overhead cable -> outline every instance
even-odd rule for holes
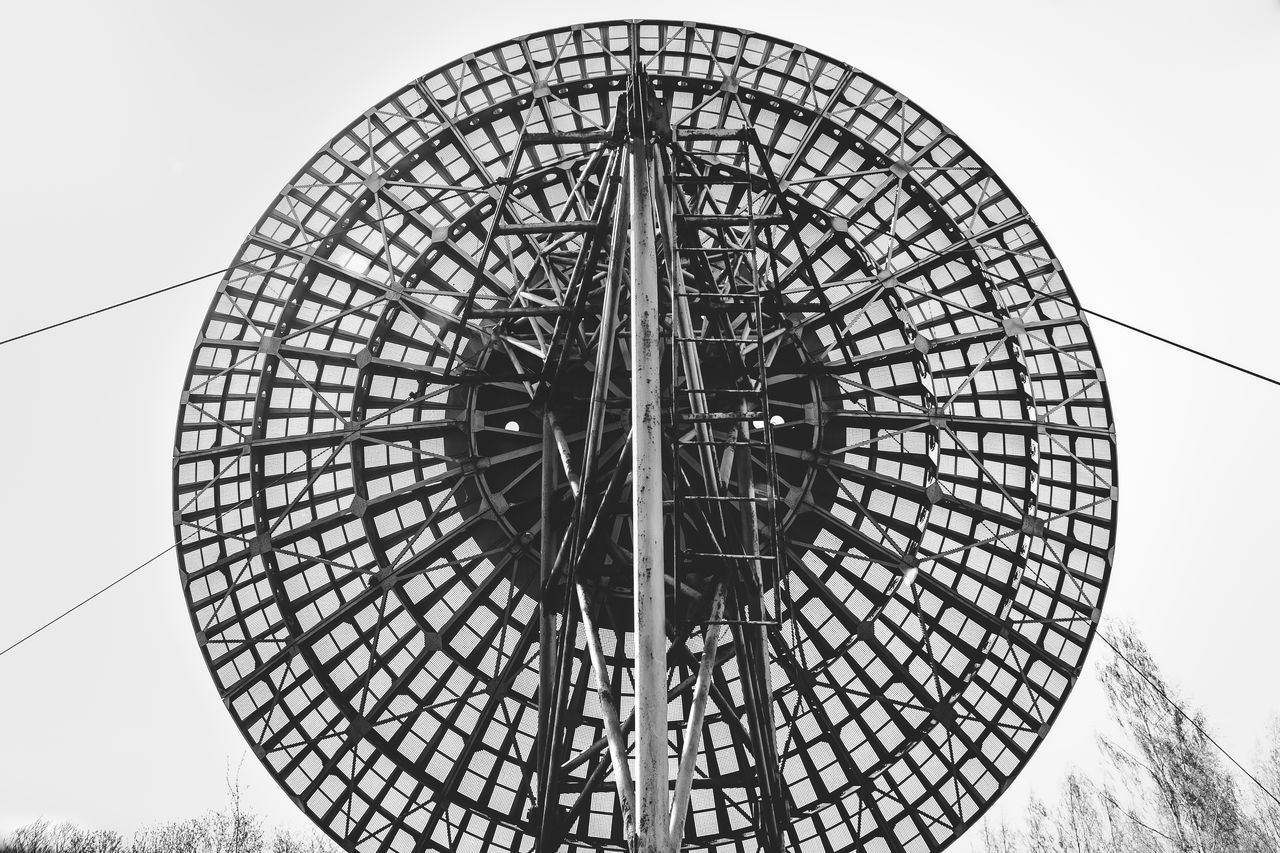
[[[1274,385],[1280,386],[1280,380],[1255,371],[1240,365],[1217,357],[1200,350],[1130,324],[1102,313],[1090,308],[1080,307],[1080,311],[1166,344]]]
[[[2,346],[85,319],[230,272],[270,257],[283,255],[298,249],[329,239],[332,235],[326,236],[274,251],[255,259],[244,261],[163,287],[134,297],[77,315],[0,340]],[[1108,322],[1273,385],[1280,386],[1280,380],[1131,324],[1090,308],[1079,307],[1079,311]],[[359,228],[405,214],[396,213],[388,216],[359,223]],[[421,207],[406,212],[418,212]]]
[[[1164,688],[1153,680],[1148,673],[1139,667],[1114,644],[1102,631],[1098,630],[1096,634],[1112,651],[1117,657],[1125,663],[1180,716],[1189,723],[1238,769],[1248,777],[1258,788],[1280,806],[1280,798],[1237,760],[1211,735],[1195,717],[1186,711],[1168,695]]]
[[[126,572],[80,601],[28,633],[0,651],[2,657],[78,610],[92,601],[171,552],[201,532],[203,528],[198,527],[185,536]],[[311,461],[309,457],[266,484],[264,488],[269,488],[281,482]],[[251,496],[241,500],[219,513],[219,518],[244,506],[252,500]]]
[[[303,248],[332,239],[336,235],[340,236],[356,229],[378,224],[394,218],[420,212],[434,202],[427,202],[416,207],[395,212],[379,218],[361,220],[345,228],[340,228],[314,239],[305,241],[221,268],[114,303],[0,340],[2,346],[58,328],[178,289],[235,271],[241,268],[261,263],[265,259],[282,256]]]
[[[108,584],[30,632],[0,651],[0,658],[10,652],[111,589],[176,548],[178,543],[171,545],[125,573]]]

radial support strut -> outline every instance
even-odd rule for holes
[[[544,415],[542,425],[541,497],[542,543],[540,550],[539,643],[539,664],[540,682],[538,695],[539,731],[537,762],[539,782],[538,802],[543,810],[547,809],[549,794],[553,789],[548,779],[555,760],[553,728],[556,665],[557,659],[555,644],[556,623],[554,610],[549,604],[549,583],[554,567],[552,516],[554,505],[556,449],[551,416]],[[539,849],[545,849],[545,832],[539,832]],[[548,821],[541,815],[540,827],[547,827]]]
[[[644,98],[634,85],[631,100],[632,120],[629,146],[632,382],[634,579],[636,750],[636,853],[665,853],[668,825],[668,745],[662,471],[661,355],[659,285],[650,180],[652,175]]]
[[[725,586],[721,582],[716,588],[704,641],[704,646],[685,732],[684,741],[672,802],[669,831],[669,851],[676,853],[680,847],[699,750],[707,700],[711,690],[715,671],[719,637],[721,630],[720,621],[724,618],[725,596]]]

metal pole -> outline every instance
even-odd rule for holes
[[[651,170],[648,150],[647,123],[637,114],[629,144],[630,168],[630,241],[633,468],[634,591],[636,728],[636,853],[665,853],[668,827],[668,769],[664,555],[662,499],[662,436],[658,274],[650,183]],[[632,110],[642,113],[640,86],[632,86]]]
[[[748,607],[740,609],[742,613],[757,624],[742,626],[743,650],[746,654],[746,669],[744,681],[749,686],[748,693],[754,695],[758,764],[761,783],[761,799],[762,827],[765,840],[760,849],[770,852],[781,850],[781,830],[779,808],[783,795],[777,775],[775,732],[772,704],[773,696],[767,651],[767,627],[763,605],[763,574],[760,559],[748,560],[751,575]],[[742,540],[749,553],[760,555],[760,543],[752,458],[749,453],[738,455],[738,488],[747,499],[741,506]],[[739,435],[742,441],[750,440],[749,421],[739,423]],[[754,646],[749,650],[745,647],[748,642]],[[744,406],[742,413],[745,417],[747,413]]]
[[[623,818],[624,831],[629,835],[634,829],[634,785],[629,768],[625,733],[620,721],[608,676],[606,661],[595,621],[595,607],[590,593],[583,584],[577,583],[577,594],[592,667],[597,681],[598,693],[610,756],[615,772],[615,781]]]
[[[619,209],[616,213],[610,243],[609,263],[601,312],[584,454],[584,481],[588,486],[594,481],[608,400],[618,322],[619,306],[624,285],[624,264],[626,253],[627,223],[621,214]],[[626,192],[625,185],[617,195],[625,202]]]
[[[539,804],[544,812],[551,808],[547,798],[553,789],[547,776],[554,771],[554,738],[551,733],[556,690],[556,639],[555,610],[549,606],[549,579],[554,569],[553,532],[551,519],[554,505],[553,494],[555,486],[556,446],[550,413],[544,415],[543,424],[541,487],[541,502],[542,524],[540,561],[539,634],[539,658],[540,678],[538,712],[540,736],[538,740]],[[546,840],[540,833],[538,848],[542,849]],[[550,824],[544,815],[541,825],[545,828]]]
[[[683,751],[681,756],[672,803],[669,829],[670,853],[679,853],[700,743],[707,699],[711,689],[722,626],[719,622],[724,619],[725,589],[722,581],[716,589],[704,638],[704,648],[695,687],[689,718],[686,725]]]
[[[609,745],[611,758],[615,771],[615,781],[624,821],[624,829],[630,835],[634,830],[634,785],[627,760],[626,737],[621,725],[593,612],[594,607],[590,593],[580,580],[575,578],[574,583],[591,664],[597,682],[601,714]],[[546,464],[556,451],[548,447],[549,441],[557,445],[562,465],[569,480],[570,488],[575,497],[582,499],[581,485],[573,469],[567,440],[552,415],[547,413],[544,424],[550,426],[551,430],[544,429],[543,459]],[[595,522],[587,536],[588,542],[595,529]],[[611,488],[606,491],[605,502],[609,499]],[[579,519],[576,524],[580,528],[583,522]],[[614,486],[616,477],[611,480],[610,486]],[[606,508],[602,502],[601,511]]]

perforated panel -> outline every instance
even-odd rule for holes
[[[476,268],[520,132],[608,129],[633,59],[645,66],[677,129],[748,128],[760,142],[796,219],[759,258],[777,269],[782,306],[769,322],[780,353],[768,390],[775,402],[784,579],[778,630],[770,635],[773,718],[793,850],[939,850],[982,814],[1031,756],[1075,681],[1099,615],[1111,559],[1116,487],[1115,447],[1102,369],[1064,273],[1034,222],[987,166],[942,124],[878,81],[840,62],[763,36],[702,25],[609,22],[539,33],[487,49],[415,80],[359,118],[321,150],[282,191],[247,239],[208,313],[182,397],[175,450],[175,525],[192,622],[221,696],[258,756],[300,806],[349,850],[531,850],[538,687],[536,589],[541,532],[537,492],[541,440],[520,382],[498,374],[538,368],[554,318],[533,316],[500,326],[460,318],[465,297],[482,278],[481,305],[509,306],[520,288],[551,304],[583,237],[493,240],[482,271]],[[755,766],[741,724],[745,699],[734,656],[721,665],[727,706],[710,706],[684,843],[692,850],[754,850]],[[597,189],[590,142],[527,155],[511,181],[529,219],[580,219]],[[565,837],[568,849],[622,849],[618,800],[608,783],[586,798]],[[571,757],[605,736],[580,633],[566,703]],[[602,632],[624,715],[632,706],[629,632]],[[763,175],[727,142],[698,146],[704,162]],[[604,565],[624,571],[631,528],[620,521]],[[696,671],[697,632],[671,666],[672,686]],[[572,769],[561,805],[570,809],[590,767]],[[619,457],[623,419],[605,424],[606,456]],[[689,698],[671,702],[673,761]],[[821,312],[786,309],[814,301],[816,289],[831,307]]]

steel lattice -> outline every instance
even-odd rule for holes
[[[743,251],[774,277],[764,325],[771,418],[742,428],[770,432],[774,483],[759,490],[777,513],[777,569],[768,573],[768,679],[790,850],[939,850],[977,819],[1031,756],[1079,674],[1107,586],[1115,521],[1116,465],[1104,376],[1066,276],[1033,221],[988,166],[938,121],[868,75],[802,48],[739,30],[661,22],[609,22],[548,31],[497,45],[414,80],[335,136],[287,185],[250,235],[215,298],[192,358],[175,440],[175,524],[192,624],[223,699],[257,755],[300,807],[352,851],[531,850],[537,791],[542,436],[531,384],[546,360],[571,275],[595,204],[609,193],[608,135],[636,60],[669,109],[675,144],[690,139],[672,184],[718,181],[714,192],[673,191],[689,217],[720,218],[719,234],[746,240],[727,212],[753,187],[770,185],[792,219]],[[722,656],[691,799],[684,846],[694,850],[756,850],[758,762],[747,745],[748,694],[735,653]],[[578,797],[603,758],[604,723],[579,625],[569,667],[560,805],[567,849],[619,849],[625,845],[617,795],[607,782]],[[591,581],[620,715],[630,712],[632,642],[618,577],[629,572],[631,521],[621,512],[607,528]],[[696,572],[671,626],[670,687],[689,681],[702,650]],[[626,412],[605,416],[598,445],[597,492],[626,459]],[[695,286],[745,275],[722,255],[681,267]],[[601,339],[603,295],[585,286],[584,343]],[[689,695],[672,697],[671,760],[678,758]],[[574,502],[568,483],[555,483],[551,523],[564,523]],[[562,415],[570,447],[583,449],[585,424],[570,406]],[[593,378],[585,358],[569,358],[567,385],[586,388]],[[625,341],[610,376],[626,386]],[[604,263],[584,280],[607,279]]]

